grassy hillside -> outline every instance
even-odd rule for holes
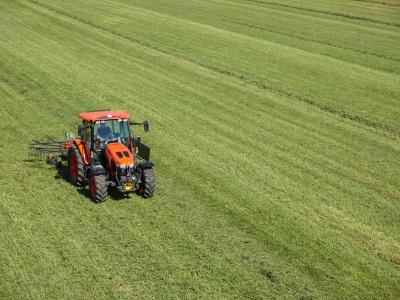
[[[400,184],[400,4],[396,0],[374,1],[289,1],[285,0],[173,1],[107,0],[103,1],[3,0],[0,4],[0,128],[3,140],[0,149],[0,299],[392,299],[400,299]],[[76,132],[79,112],[101,108],[126,109],[136,121],[149,119],[149,133],[137,132],[152,149],[152,161],[156,164],[157,194],[148,201],[133,194],[126,198],[112,191],[107,202],[97,205],[89,200],[88,191],[70,185],[66,168],[58,171],[45,163],[45,158],[32,156],[26,145],[34,138],[41,139],[47,134],[62,138],[64,132]]]

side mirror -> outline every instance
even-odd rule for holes
[[[80,124],[78,126],[78,136],[83,136],[83,126],[84,125]]]
[[[149,128],[148,122],[146,119],[143,123],[145,133],[146,132],[150,129]]]

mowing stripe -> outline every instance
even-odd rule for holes
[[[304,95],[300,94],[278,85],[270,83],[264,78],[255,78],[243,72],[239,73],[231,69],[225,68],[197,58],[193,56],[188,56],[182,53],[155,44],[150,41],[128,35],[122,32],[100,24],[96,22],[89,21],[80,17],[77,15],[36,0],[28,0],[32,3],[50,10],[58,14],[60,14],[95,28],[122,38],[159,52],[165,54],[187,61],[221,74],[233,77],[247,83],[263,89],[276,92],[317,107],[322,110],[339,116],[343,118],[358,122],[370,127],[382,129],[396,136],[400,136],[400,130],[398,125],[388,123],[384,121],[373,118],[335,106],[330,103]]]
[[[350,19],[370,22],[373,23],[391,26],[400,27],[400,23],[394,22],[387,22],[370,18],[352,15],[344,14],[345,13],[334,12],[304,7],[287,4],[283,3],[273,2],[261,0],[247,0],[245,1],[263,4],[273,6],[288,8],[303,11],[329,15],[337,17],[341,17],[346,19]]]

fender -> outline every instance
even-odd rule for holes
[[[136,137],[134,139],[134,146],[137,151],[137,155],[146,161],[149,161],[150,157],[150,147],[141,142],[140,138]]]
[[[146,169],[150,169],[154,166],[156,165],[152,162],[150,161],[147,161],[139,163],[139,168],[143,170]]]
[[[89,167],[86,169],[86,176],[84,177],[88,178],[89,174],[92,173],[94,175],[105,174],[107,173],[105,169],[102,165],[95,165],[91,166],[87,166]]]
[[[90,164],[90,160],[89,151],[88,147],[85,141],[81,139],[77,138],[75,140],[74,138],[74,143],[77,147],[82,157],[83,162],[85,165],[89,165]]]

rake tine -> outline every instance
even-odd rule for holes
[[[35,140],[33,141],[37,144],[29,144],[32,145],[47,145],[52,146],[50,145],[58,146],[58,145],[62,146],[63,144],[64,143],[69,141],[52,142],[42,142]]]
[[[52,141],[56,143],[60,143],[61,142],[52,137],[48,135],[46,135],[47,138]]]

